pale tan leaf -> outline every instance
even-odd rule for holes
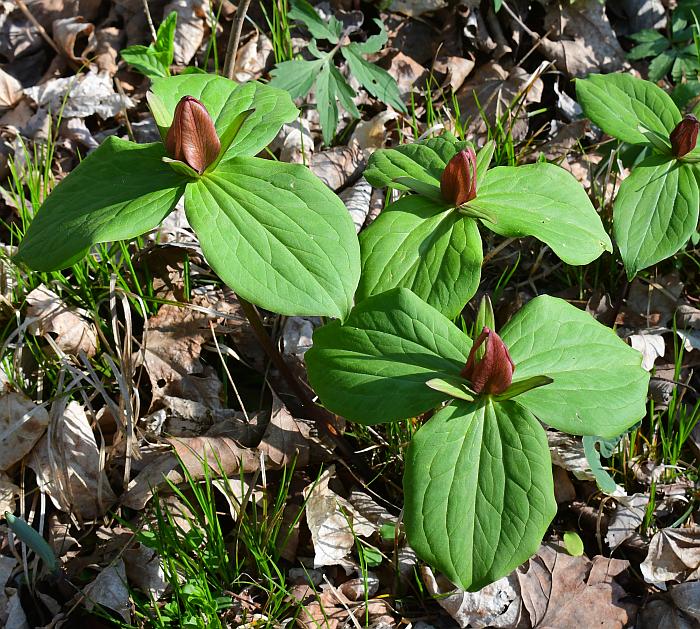
[[[2,514],[6,512],[14,513],[16,506],[16,497],[19,496],[19,489],[6,474],[0,472],[0,518],[4,517]]]
[[[633,334],[629,338],[631,346],[642,354],[642,367],[648,371],[652,371],[656,359],[663,356],[665,352],[665,342],[662,334]]]
[[[0,470],[6,470],[24,458],[33,448],[43,435],[49,422],[49,415],[45,408],[37,405],[22,393],[12,392],[0,397]]]
[[[649,545],[648,554],[640,568],[645,580],[650,583],[660,583],[671,580],[683,580],[700,579],[700,526],[693,526],[683,529],[677,529],[669,528],[663,529],[654,535]]]
[[[53,24],[53,39],[64,54],[70,59],[76,62],[83,62],[87,60],[88,56],[95,48],[96,42],[94,34],[94,25],[85,21],[83,17],[77,16],[56,20]]]
[[[63,511],[76,514],[81,519],[91,519],[103,515],[116,500],[101,462],[99,449],[93,432],[83,407],[77,402],[71,400],[66,407],[51,436],[45,435],[33,451],[27,464],[36,472],[38,487],[50,496],[56,507]]]
[[[97,350],[97,333],[95,325],[87,319],[87,314],[68,307],[58,295],[42,284],[27,295],[27,318],[31,321],[27,330],[32,334],[44,336],[55,335],[56,345],[68,355],[77,355],[82,351],[89,357],[94,356]]]
[[[307,524],[310,530],[315,551],[314,566],[316,568],[328,565],[340,565],[349,569],[353,564],[347,558],[355,545],[355,536],[367,537],[375,533],[376,527],[357,511],[349,502],[332,491],[329,487],[329,482],[335,473],[335,466],[330,466],[318,480],[305,488]]]
[[[422,566],[421,571],[422,577],[428,591],[461,628],[472,627],[476,629],[483,629],[487,627],[508,628],[516,626],[522,604],[518,580],[514,573],[496,581],[476,592],[466,592],[456,588],[443,577],[436,578],[429,566]]]
[[[23,92],[21,84],[17,79],[0,68],[0,110],[13,108],[22,98]]]

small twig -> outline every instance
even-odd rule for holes
[[[38,22],[24,2],[23,0],[15,0],[16,5],[24,15],[32,24],[36,28],[40,35],[50,46],[57,54],[65,59],[73,69],[79,69],[81,66],[70,58],[65,52],[61,50],[39,22]]]
[[[224,76],[229,79],[233,79],[235,67],[235,60],[240,41],[241,34],[244,20],[248,10],[251,0],[240,0],[234,19],[231,26],[231,30],[227,46],[224,68]]]
[[[153,23],[148,4],[148,0],[143,0],[143,4],[144,10],[149,28],[150,29],[153,43],[155,44],[157,40],[157,33]]]
[[[251,325],[258,341],[270,360],[277,368],[290,387],[298,397],[302,405],[310,410],[316,406],[309,395],[294,375],[280,353],[272,342],[266,330],[258,312],[254,305],[238,295],[238,300],[245,315]]]

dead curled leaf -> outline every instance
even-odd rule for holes
[[[21,84],[17,79],[0,68],[0,111],[12,108],[22,99],[23,92]]]
[[[23,394],[18,392],[11,392],[0,397],[0,470],[5,471],[24,458],[34,447],[45,432],[49,422],[49,415],[45,408],[36,404]]]
[[[428,566],[421,566],[421,575],[428,591],[461,628],[471,627],[475,629],[483,629],[488,627],[507,628],[516,626],[520,617],[522,604],[518,579],[514,573],[496,581],[476,592],[466,592],[456,588],[441,576],[436,577]]]
[[[694,526],[683,529],[665,528],[655,534],[649,544],[648,554],[640,568],[645,580],[650,583],[661,583],[673,580],[683,581],[687,580],[700,579],[700,526]]]
[[[376,527],[357,511],[350,502],[339,496],[329,488],[329,483],[335,474],[335,466],[330,466],[317,481],[307,486],[304,490],[306,501],[306,520],[310,531],[315,552],[314,568],[330,565],[340,565],[348,569],[355,565],[347,558],[355,544],[355,536],[367,537],[375,533]]]
[[[618,41],[605,12],[605,6],[596,0],[581,0],[575,3],[550,3],[545,20],[545,29],[553,34],[540,40],[539,45],[544,54],[555,63],[558,69],[573,77],[577,77],[596,72],[613,72],[622,68],[625,62],[625,54]]]
[[[131,615],[131,606],[124,562],[120,557],[114,564],[104,568],[90,584],[84,588],[85,602],[86,609],[91,610],[98,604],[116,612],[128,623]]]
[[[41,107],[47,108],[54,112],[62,111],[64,117],[77,117],[82,118],[96,114],[103,119],[113,117],[123,110],[132,108],[136,104],[128,97],[122,96],[115,91],[112,78],[108,74],[90,71],[85,74],[63,78],[52,79],[43,84],[34,86],[25,90],[25,94]]]
[[[104,514],[116,500],[102,465],[100,453],[95,437],[83,407],[78,402],[72,401],[65,407],[50,436],[48,432],[32,451],[28,464],[36,474],[38,487],[50,496],[56,507],[63,511],[73,513],[83,519],[92,519]]]
[[[87,313],[74,309],[69,308],[58,295],[42,284],[27,295],[26,300],[28,306],[26,315],[28,320],[32,320],[28,327],[28,331],[32,334],[41,336],[54,335],[56,343],[61,350],[70,355],[78,355],[81,351],[89,357],[94,356],[97,350],[97,331],[95,325],[88,318]]]
[[[567,627],[599,627],[603,629],[621,629],[634,619],[635,607],[622,602],[626,594],[624,590],[614,579],[630,566],[627,561],[596,556],[591,562],[586,556],[573,557],[549,545],[542,545],[536,556],[518,570],[517,575],[521,590],[523,604],[528,613],[533,628],[550,629]]]
[[[54,40],[64,54],[73,61],[78,62],[85,62],[90,52],[94,50],[96,44],[94,34],[94,25],[85,21],[84,18],[78,16],[56,20],[53,24],[53,36]]]
[[[366,164],[366,157],[364,152],[356,143],[350,146],[338,147],[317,153],[312,156],[309,166],[312,172],[320,178],[331,190],[337,190],[350,184],[359,178]]]

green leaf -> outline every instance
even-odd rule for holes
[[[371,185],[378,188],[390,187],[405,191],[406,187],[395,183],[396,178],[407,177],[425,182],[439,188],[441,175],[450,159],[458,152],[469,146],[469,142],[458,142],[455,137],[448,134],[421,142],[397,146],[396,148],[376,150],[370,157],[364,176]]]
[[[330,69],[330,64],[324,64],[315,81],[316,98],[316,102],[323,138],[324,145],[329,145],[334,137],[338,122],[338,113],[335,83],[332,77]]]
[[[495,142],[490,139],[477,154],[476,167],[477,165],[477,191],[483,184],[495,151]]]
[[[411,195],[402,198],[385,209],[370,227],[360,233],[362,272],[356,298],[358,302],[367,297],[378,294],[395,287],[407,288],[449,318],[454,318],[478,289],[483,257],[481,238],[475,220],[460,215],[451,208],[419,195]]]
[[[159,103],[158,107],[152,107],[152,112],[164,139],[171,124],[175,108],[182,97],[187,95],[195,97],[203,103],[214,121],[217,133],[220,139],[238,116],[253,108],[253,113],[245,120],[223,158],[256,155],[272,141],[284,124],[297,119],[298,112],[289,95],[285,91],[255,82],[250,82],[240,85],[223,77],[207,74],[194,74],[157,79],[153,80],[152,91]]]
[[[329,145],[335,134],[338,122],[338,109],[337,105],[338,99],[352,116],[359,117],[359,113],[353,101],[355,93],[332,63],[328,62],[324,64],[316,79],[315,85],[316,91],[316,102],[323,134],[324,144]]]
[[[425,386],[428,380],[450,376],[458,377],[467,360],[472,341],[449,320],[406,289],[395,289],[360,302],[352,311],[344,324],[336,322],[323,326],[314,332],[313,345],[305,355],[309,381],[325,406],[334,412],[365,424],[384,423],[415,416],[433,408],[450,396]]]
[[[159,77],[166,77],[170,75],[169,68],[173,63],[174,51],[174,38],[178,12],[172,11],[160,25],[158,29],[156,42],[147,47],[139,45],[131,46],[122,50],[120,54],[125,61],[150,78]]]
[[[388,40],[388,34],[384,25],[380,19],[375,18],[373,21],[379,27],[380,32],[367,38],[367,40],[363,43],[355,43],[356,50],[363,54],[371,54],[378,53],[387,42]]]
[[[33,220],[19,248],[18,257],[31,268],[44,271],[64,268],[76,262],[93,244],[133,238],[156,227],[172,210],[185,190],[186,178],[178,174],[161,160],[165,155],[162,143],[138,145],[112,136],[82,161],[56,188],[48,197]]]
[[[522,380],[513,381],[511,385],[502,393],[495,396],[495,399],[500,400],[508,400],[520,395],[525,392],[541,386],[545,386],[551,383],[552,379],[547,376],[539,375]]]
[[[477,192],[477,198],[468,204],[485,211],[495,217],[496,223],[484,222],[485,226],[500,235],[510,237],[533,236],[546,243],[565,263],[578,265],[586,264],[597,258],[605,251],[612,251],[612,244],[586,192],[571,174],[562,168],[549,163],[538,163],[515,167],[498,167],[487,171],[483,184]]]
[[[591,436],[584,436],[582,439],[584,449],[584,453],[589,464],[592,472],[595,477],[598,488],[605,493],[611,495],[616,491],[617,485],[615,481],[603,467],[601,461],[601,456],[603,452],[605,441],[599,437]],[[619,443],[621,436],[619,436],[614,439],[608,440],[608,443]],[[595,448],[596,443],[600,443],[601,451]],[[612,453],[605,455],[608,459]]]
[[[427,381],[426,385],[430,388],[443,393],[450,397],[471,402],[475,400],[476,395],[469,387],[469,383],[461,377],[445,377],[443,378],[433,378]]]
[[[630,36],[630,38],[640,43],[627,53],[628,60],[637,60],[649,57],[656,57],[665,51],[670,47],[670,43],[666,38],[656,31],[652,29],[647,29]]]
[[[569,555],[574,556],[582,556],[584,552],[584,547],[583,542],[578,534],[574,531],[566,531],[563,536],[564,545]]]
[[[663,52],[653,59],[649,65],[648,76],[651,81],[659,81],[667,75],[672,68],[677,59],[675,51],[666,51],[668,52]]]
[[[638,124],[642,124],[647,128],[667,136],[681,120],[681,115],[669,95],[655,84],[635,77],[627,73],[612,73],[604,75],[590,75],[585,79],[576,79],[576,90],[577,98],[587,117],[605,132],[626,142],[634,144],[645,144],[647,139],[638,131]]]
[[[339,198],[304,166],[261,159],[239,157],[223,161],[214,172],[208,173],[187,187],[185,207],[188,219],[198,236],[206,259],[219,276],[240,296],[268,310],[287,315],[319,315],[344,318],[349,311],[359,275],[359,248],[353,225],[347,210]]]
[[[588,314],[560,299],[541,295],[525,305],[500,332],[501,338],[508,347],[515,366],[514,378],[524,380],[533,376],[544,375],[553,379],[552,383],[523,393],[514,399],[544,422],[562,431],[578,435],[598,435],[609,437],[618,435],[644,416],[649,374],[641,366],[641,354],[627,345],[610,329],[599,323]]]
[[[349,114],[354,118],[359,118],[360,114],[353,100],[357,95],[351,86],[347,82],[335,65],[329,64],[332,77],[335,81],[336,89],[340,103]]]
[[[406,113],[406,108],[401,99],[396,81],[388,72],[365,60],[362,56],[362,50],[359,44],[352,43],[341,48],[341,53],[346,60],[352,74],[365,88],[374,97],[386,104],[401,112]]]
[[[169,65],[164,60],[165,55],[154,50],[151,46],[133,45],[123,49],[119,53],[123,60],[147,77],[151,78],[164,77],[169,77]]]
[[[325,22],[311,5],[305,0],[293,0],[291,9],[287,13],[289,18],[303,22],[313,37],[317,39],[324,39],[329,41],[334,44],[338,43],[342,30],[342,23],[332,16],[328,22]]]
[[[441,410],[416,433],[408,449],[403,483],[405,499],[404,522],[409,543],[421,559],[440,570],[456,585],[466,590],[475,591],[509,573],[535,553],[548,526],[556,513],[549,451],[544,430],[530,413],[513,401],[496,403],[487,398],[472,403],[456,402]]]
[[[323,58],[314,60],[293,60],[280,63],[270,73],[272,78],[269,85],[276,88],[284,90],[289,94],[291,98],[301,98],[307,95],[313,86],[318,74],[327,62],[325,55]]]
[[[621,185],[613,209],[613,223],[615,236],[627,274],[630,280],[641,270],[673,255],[683,247],[697,227],[700,202],[700,194],[694,166],[659,156],[651,156],[635,167]]]

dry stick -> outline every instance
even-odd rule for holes
[[[319,428],[323,430],[343,455],[353,459],[354,455],[349,447],[338,435],[326,416],[320,412],[321,408],[315,403],[308,392],[292,372],[282,356],[271,340],[256,308],[253,304],[238,296],[238,300],[246,318],[251,325],[258,341],[270,360],[277,368],[290,387],[297,396],[309,418],[314,420]]]
[[[235,64],[235,60],[240,40],[244,20],[250,4],[250,0],[239,0],[239,4],[232,24],[228,42],[224,66],[224,76],[229,79],[233,79]]]
[[[153,23],[148,4],[148,0],[143,0],[143,4],[144,10],[149,28],[151,32],[152,40],[154,44],[157,42],[157,33]]]
[[[38,22],[24,2],[23,0],[15,0],[16,5],[37,30],[41,36],[59,56],[64,58],[73,69],[79,69],[81,66],[71,59],[66,53],[61,50],[39,22]]]

